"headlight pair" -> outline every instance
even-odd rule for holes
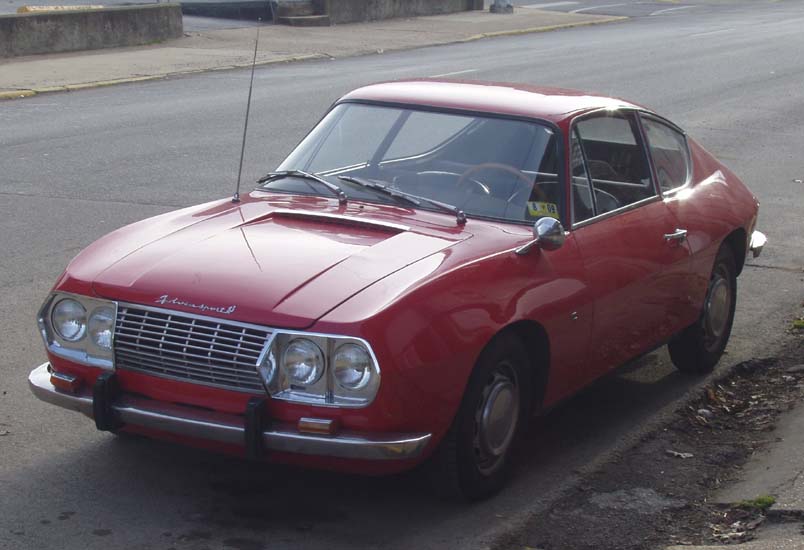
[[[116,303],[83,296],[58,293],[50,296],[40,310],[39,323],[41,333],[49,350],[56,355],[84,364],[106,368],[113,368],[112,348],[116,315]]]
[[[263,383],[274,398],[324,405],[341,406],[365,406],[372,400],[379,386],[380,372],[376,361],[367,343],[359,339],[344,337],[312,334],[279,332],[272,337],[258,368]]]
[[[282,364],[292,383],[303,386],[309,386],[318,382],[324,373],[325,365],[324,353],[314,342],[305,338],[296,338],[289,343],[283,354]],[[372,375],[373,360],[364,346],[353,343],[346,343],[340,345],[335,351],[332,361],[332,371],[335,382],[342,388],[348,390],[360,390],[368,384]]]
[[[102,349],[111,350],[115,318],[114,307],[103,305],[96,308],[87,316],[87,311],[81,303],[71,298],[66,298],[57,302],[51,313],[51,324],[58,336],[68,342],[80,342],[88,333],[92,344]]]

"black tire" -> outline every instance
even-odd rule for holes
[[[668,350],[672,361],[678,370],[685,373],[701,374],[710,372],[720,359],[728,342],[732,327],[736,303],[736,266],[733,252],[727,244],[723,244],[717,253],[701,313],[698,321],[684,330],[668,344]]]
[[[430,471],[432,484],[441,497],[477,500],[491,496],[503,487],[508,475],[510,451],[529,414],[531,395],[527,353],[521,341],[512,334],[504,334],[494,339],[481,354],[470,377],[460,406],[451,426],[431,460]],[[491,422],[490,417],[496,418],[497,422]]]

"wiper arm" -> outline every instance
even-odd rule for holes
[[[267,183],[272,181],[289,177],[294,177],[314,181],[320,183],[326,187],[336,195],[340,204],[346,204],[348,198],[344,191],[337,185],[326,180],[315,174],[300,170],[287,170],[283,171],[272,172],[258,179],[256,183],[261,184]]]
[[[418,206],[422,205],[419,197],[403,192],[395,188],[364,178],[352,176],[338,176],[339,179],[351,182],[367,188],[374,189],[389,195],[392,196],[404,199],[409,202]]]
[[[465,225],[467,220],[465,213],[459,208],[453,205],[425,197],[405,192],[385,184],[380,183],[364,178],[343,175],[338,177],[339,179],[351,182],[361,186],[377,190],[388,195],[401,198],[413,204],[419,206],[424,202],[456,216],[456,222],[460,225]]]

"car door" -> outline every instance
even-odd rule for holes
[[[691,157],[686,137],[683,131],[668,121],[650,113],[639,113],[640,119],[655,178],[664,203],[678,222],[678,228],[686,231],[685,237],[691,255],[689,268],[675,271],[672,286],[683,294],[684,298],[672,302],[673,316],[679,320],[679,330],[695,322],[700,314],[700,302],[708,286],[711,267],[711,263],[703,262],[696,255],[700,256],[701,242],[700,235],[706,232],[705,226],[711,222],[707,212],[698,207],[692,207],[685,191],[689,188],[693,175]]]
[[[689,251],[675,218],[658,194],[637,115],[631,110],[603,110],[573,120],[570,135],[572,230],[582,256],[594,301],[594,315],[592,345],[585,378],[591,379],[662,343],[677,330],[679,320],[674,317],[674,302],[684,295],[674,286],[674,277],[688,270]]]

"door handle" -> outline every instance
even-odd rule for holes
[[[664,238],[666,242],[682,242],[686,240],[687,230],[678,228],[672,233],[664,234]]]

